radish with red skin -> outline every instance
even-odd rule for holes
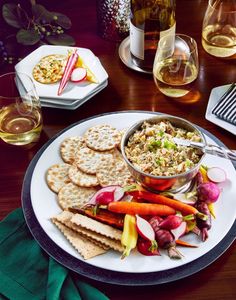
[[[208,181],[210,182],[203,183],[199,185],[198,185],[197,189],[198,195],[198,199],[199,201],[203,201],[207,203],[213,203],[217,201],[219,197],[220,193],[221,192],[219,187],[215,183]]]
[[[140,237],[139,238],[137,244],[137,248],[140,253],[146,256],[151,256],[156,255],[160,256],[160,253],[158,249],[157,248],[153,249],[152,244],[152,242],[148,240],[144,239]]]
[[[209,179],[211,181],[215,183],[221,183],[225,181],[226,181],[227,177],[226,178],[226,174],[224,170],[218,167],[212,167],[207,170],[207,176]]]
[[[151,242],[151,246],[150,246],[153,250],[157,249],[157,244],[155,240],[155,234],[154,230],[151,225],[147,220],[143,218],[138,215],[136,215],[136,226],[138,233],[142,238],[147,240]]]
[[[175,215],[171,215],[167,216],[164,220],[160,222],[159,227],[162,229],[167,229],[169,230],[174,229],[178,227],[179,227],[182,222],[182,217]]]
[[[118,201],[122,199],[124,195],[124,191],[122,187],[117,185],[113,185],[109,186],[102,188],[95,193],[89,201],[88,204],[97,205],[106,205],[111,202],[116,201]]]
[[[96,203],[97,203],[101,205],[105,205],[113,201],[114,201],[114,191],[106,191],[99,193],[96,197]]]
[[[79,82],[84,80],[85,79],[86,79],[87,74],[87,70],[83,68],[79,67],[74,69],[73,70],[71,74],[70,79],[73,82]]]

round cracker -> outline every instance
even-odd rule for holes
[[[84,137],[87,146],[93,150],[102,151],[110,150],[118,146],[120,142],[121,138],[121,135],[119,131],[115,128],[109,125],[98,125],[90,128],[85,132]]]
[[[51,166],[47,171],[46,176],[46,180],[48,185],[50,189],[56,193],[58,193],[61,188],[67,183],[71,181],[70,180],[68,176],[68,172],[71,165],[70,164],[62,163],[60,164],[56,164]]]
[[[103,162],[103,161],[107,159],[105,158],[112,159],[112,154],[111,154],[107,152],[101,152],[95,151],[87,147],[83,147],[85,148],[81,148],[76,152],[75,163],[79,169],[86,173],[91,174],[96,174],[96,172],[98,168]]]
[[[119,159],[114,159],[114,158],[111,160],[105,160],[102,165],[101,164],[99,168],[97,171],[96,175],[98,179],[99,184],[103,187],[110,185],[119,185],[123,187],[124,186],[134,183],[134,179],[133,179],[131,174],[129,171],[127,166],[125,162]]]
[[[112,155],[115,160],[119,160],[123,161],[123,158],[122,153],[117,149],[119,148],[116,148],[110,151]]]
[[[71,164],[74,162],[75,158],[75,154],[78,149],[85,146],[85,143],[83,137],[79,136],[76,136],[67,138],[61,143],[60,148],[60,153],[63,160],[67,163]]]
[[[80,187],[70,182],[62,187],[59,192],[58,195],[58,202],[62,209],[65,210],[73,207],[80,208],[87,204],[89,200],[92,196],[97,191],[95,188],[91,187]]]
[[[56,83],[56,82],[60,81],[63,75],[67,60],[67,56],[65,55],[57,54],[53,54],[44,57],[37,63],[33,69],[32,74],[35,80],[41,83],[46,84]]]
[[[96,176],[94,175],[85,173],[78,169],[76,165],[72,165],[69,169],[68,175],[71,181],[75,184],[79,186],[89,187],[96,186],[99,184]]]

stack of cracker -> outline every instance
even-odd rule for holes
[[[64,163],[59,163],[52,166],[47,170],[46,178],[49,188],[53,191],[58,194],[58,203],[63,210],[73,207],[79,208],[84,206],[99,188],[111,185],[117,185],[124,186],[134,183],[133,179],[125,163],[119,150],[120,143],[122,135],[120,131],[106,124],[94,126],[88,129],[83,136],[71,137],[64,140],[60,147],[60,151],[61,157]]]
[[[120,252],[124,252],[124,249],[120,242],[121,240],[122,231],[114,228],[108,225],[103,224],[86,216],[79,214],[74,214],[68,211],[64,211],[56,216],[52,218],[52,221],[65,236],[72,245],[81,255],[85,259],[89,259],[98,255],[106,253],[109,249],[113,249]]]

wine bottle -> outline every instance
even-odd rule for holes
[[[167,34],[175,33],[175,12],[176,0],[131,0],[130,32],[130,50],[132,62],[137,66],[146,71],[151,71],[153,67],[153,64],[158,42],[161,37]]]

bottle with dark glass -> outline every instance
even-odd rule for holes
[[[153,67],[153,64],[158,42],[161,37],[166,34],[175,33],[175,12],[176,0],[131,0],[130,32],[130,50],[132,61],[135,65],[146,71],[151,71]]]

